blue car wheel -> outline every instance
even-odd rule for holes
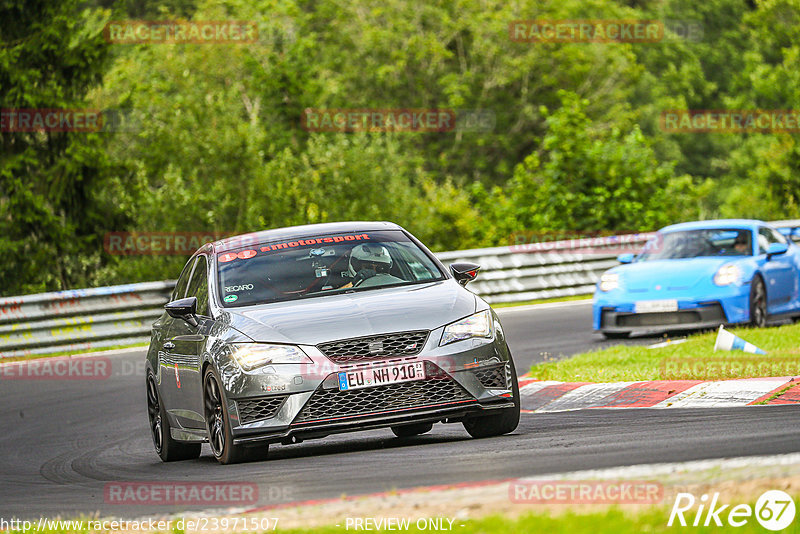
[[[754,327],[764,327],[766,324],[766,319],[767,315],[766,306],[767,299],[765,286],[761,276],[755,275],[752,282],[749,301],[750,315],[750,324]]]

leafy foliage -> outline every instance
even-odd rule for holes
[[[101,149],[97,134],[76,135],[53,132],[19,132],[0,127],[0,276],[5,294],[33,292],[69,286],[89,279],[93,268],[100,260],[97,229],[103,220],[123,222],[116,212],[107,213],[105,204],[95,195],[109,164]],[[23,2],[3,2],[0,6],[0,91],[3,96],[2,107],[6,114],[18,109],[85,109],[85,96],[88,90],[100,82],[108,49],[102,38],[104,12],[82,10],[78,0],[32,0]]]
[[[94,0],[88,4],[70,0],[7,0],[0,5],[0,88],[3,108],[97,108],[122,118],[122,127],[97,134],[0,131],[0,269],[5,294],[174,277],[185,257],[117,257],[102,251],[103,235],[111,231],[212,231],[231,234],[286,225],[352,219],[388,219],[402,224],[436,250],[507,244],[513,232],[559,230],[578,232],[651,230],[670,222],[715,216],[747,216],[769,219],[800,216],[800,155],[795,134],[671,134],[660,129],[659,115],[669,109],[800,109],[799,0],[737,0],[626,2],[615,0],[505,1],[303,0]],[[300,122],[305,109],[355,108],[476,110],[493,120],[481,127],[442,132],[311,133]],[[108,45],[102,38],[102,27],[110,19],[250,20],[260,29],[257,43]],[[509,23],[518,19],[583,19],[665,20],[665,38],[657,43],[521,43],[509,39]]]

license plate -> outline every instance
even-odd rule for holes
[[[414,363],[401,364],[379,367],[356,369],[338,373],[340,391],[364,388],[396,383],[412,381],[425,379],[424,362],[412,362]]]
[[[668,299],[666,300],[660,300],[638,301],[635,304],[634,311],[637,313],[649,313],[670,312],[678,311],[678,304],[676,299]]]

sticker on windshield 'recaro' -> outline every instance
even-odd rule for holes
[[[225,293],[244,291],[255,289],[253,284],[241,284],[243,285],[225,286]]]
[[[233,295],[228,295],[223,298],[224,302],[229,303],[235,302],[238,298],[238,295],[232,294]]]
[[[295,248],[301,246],[308,246],[317,245],[325,243],[339,243],[349,241],[353,241],[370,240],[368,234],[364,233],[360,234],[304,239],[293,241],[273,244],[260,247],[261,252],[267,252],[284,249]]]

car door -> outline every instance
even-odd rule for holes
[[[168,333],[167,338],[171,344],[167,359],[172,368],[175,400],[170,411],[184,428],[203,428],[205,424],[202,408],[202,392],[200,371],[201,363],[201,353],[209,323],[208,280],[208,257],[200,253],[196,259],[184,297],[197,297],[197,316],[198,326],[193,326],[181,319],[174,319]]]
[[[768,314],[786,313],[797,297],[798,272],[791,254],[787,253],[773,256],[767,260],[766,255],[767,247],[773,243],[787,243],[786,239],[778,232],[768,227],[761,226],[757,237],[759,260],[763,262],[762,270],[764,275],[767,292],[767,300]]]
[[[175,344],[169,339],[169,334],[174,322],[180,320],[172,317],[165,312],[155,325],[153,329],[158,330],[156,338],[161,344],[157,350],[158,363],[157,377],[161,395],[167,408],[174,406],[176,401],[176,383],[174,377],[174,369],[171,359],[172,348]],[[184,298],[192,273],[196,258],[193,257],[187,262],[178,279],[170,298],[170,302]]]

